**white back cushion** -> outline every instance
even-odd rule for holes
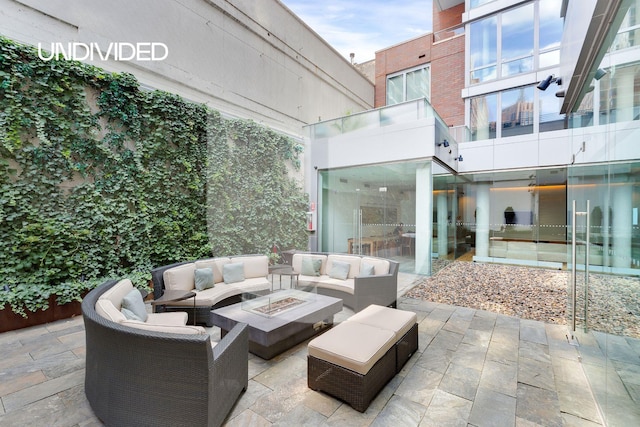
[[[244,264],[244,275],[245,279],[263,277],[267,277],[268,273],[268,257],[265,255],[258,255],[252,256],[231,257],[231,263],[238,263],[240,262]]]
[[[195,289],[195,282],[194,273],[196,268],[195,263],[188,263],[166,270],[163,274],[165,288],[169,290],[180,290],[189,291]]]
[[[361,262],[369,264],[374,266],[375,271],[375,275],[379,275],[388,274],[389,270],[390,264],[388,260],[381,259],[369,257],[363,257]]]
[[[330,254],[327,258],[327,263],[326,268],[327,274],[331,275],[334,260],[335,261],[347,262],[350,266],[348,276],[347,278],[353,278],[359,275],[360,271],[361,258],[358,256],[340,255],[334,254]]]

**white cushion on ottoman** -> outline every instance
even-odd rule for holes
[[[372,304],[349,318],[346,322],[356,322],[392,331],[394,332],[396,341],[401,339],[413,326],[417,321],[417,316],[415,313]]]
[[[396,343],[395,334],[391,331],[356,322],[343,322],[308,343],[308,355],[315,357],[364,375],[372,368],[375,364]]]

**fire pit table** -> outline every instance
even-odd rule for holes
[[[343,305],[341,299],[298,290],[289,289],[274,292],[267,295],[244,294],[242,302],[221,308],[212,311],[213,324],[221,328],[222,337],[239,322],[249,324],[249,351],[254,354],[264,359],[270,359],[288,349],[330,327],[333,323],[333,316],[341,311]]]

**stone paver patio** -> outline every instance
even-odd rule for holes
[[[517,318],[485,311],[401,297],[398,308],[417,312],[419,325],[419,348],[400,373],[390,381],[363,414],[330,396],[310,390],[306,378],[306,341],[269,361],[249,354],[249,386],[225,421],[227,426],[450,426],[619,426],[640,425],[640,409],[634,400],[640,393],[640,342],[598,333],[579,335],[580,346],[567,340],[567,326]],[[0,334],[0,426],[100,426],[84,395],[85,338],[82,316],[71,319]],[[416,276],[400,274],[398,294],[404,296]],[[606,424],[594,399],[594,395],[614,410],[605,414]],[[606,383],[615,394],[614,399],[610,399],[597,385]],[[354,313],[346,308],[334,318],[339,323]],[[614,366],[624,381],[614,378],[605,366]],[[219,328],[208,328],[214,342],[220,339]],[[595,388],[591,388],[584,372],[597,379]],[[602,349],[606,346],[609,358],[605,358]]]
[[[306,382],[306,344],[302,344],[267,362],[250,354],[249,367],[249,387],[239,400],[226,422],[228,426],[314,425],[359,426],[522,426],[603,425],[582,368],[577,347],[568,343],[564,326],[520,319],[488,312],[402,298],[399,308],[416,311],[419,323],[419,350],[400,373],[384,388],[365,413],[360,413],[328,396],[308,389]],[[92,412],[84,396],[84,333],[82,317],[0,334],[3,357],[0,361],[0,425],[81,426],[102,425]],[[340,321],[352,314],[345,309],[335,320]],[[219,330],[211,328],[213,340],[219,339]]]

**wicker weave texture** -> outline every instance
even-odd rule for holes
[[[248,332],[246,324],[239,324],[213,349],[208,335],[187,335],[153,332],[121,326],[98,315],[95,310],[95,302],[101,294],[116,284],[116,280],[106,282],[90,292],[83,300],[82,307],[86,337],[86,359],[85,394],[95,414],[105,425],[120,426],[220,426],[241,393],[248,386]]]
[[[312,356],[308,356],[308,385],[311,389],[324,392],[347,403],[359,412],[364,412],[375,397],[396,373],[396,352],[395,347],[391,347],[369,371],[365,376],[361,374]]]
[[[397,354],[396,358],[397,362],[396,372],[399,373],[403,367],[413,354],[417,351],[418,347],[418,325],[416,322],[412,327],[395,345],[396,350]]]

